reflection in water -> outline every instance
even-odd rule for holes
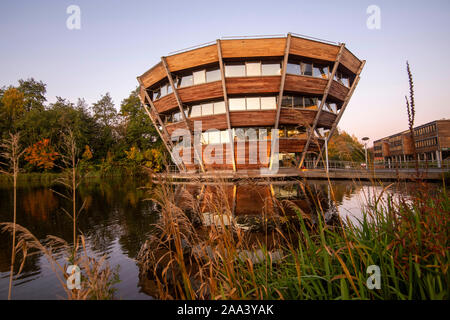
[[[199,228],[209,228],[220,223],[230,225],[234,222],[237,227],[248,234],[247,241],[255,244],[262,239],[266,227],[283,217],[295,216],[292,204],[301,209],[301,214],[315,222],[314,208],[322,206],[327,221],[332,224],[338,210],[340,215],[355,214],[360,210],[359,202],[364,202],[362,194],[373,188],[348,182],[334,182],[332,191],[326,181],[310,181],[306,184],[297,182],[265,184],[248,183],[244,184],[227,184],[224,189],[212,184],[200,186],[187,184],[174,186],[178,206],[185,210],[192,210],[196,199],[202,216],[196,223]],[[80,214],[78,228],[86,236],[88,249],[99,255],[107,254],[110,267],[120,266],[119,274],[121,281],[117,286],[119,298],[128,299],[151,298],[144,292],[146,284],[139,283],[139,270],[135,261],[141,247],[152,231],[159,218],[157,206],[150,201],[143,201],[153,196],[149,190],[140,187],[150,187],[145,180],[122,179],[116,178],[108,180],[91,180],[80,186],[77,203],[86,202],[86,209]],[[62,238],[70,243],[72,236],[71,223],[63,212],[61,208],[69,209],[71,204],[51,191],[50,187],[29,184],[19,186],[17,219],[18,223],[29,229],[39,239],[43,239],[48,235],[54,235]],[[44,256],[35,255],[28,258],[22,273],[14,283],[13,299],[54,299],[65,295]],[[5,299],[7,295],[11,240],[9,235],[0,233],[0,299]],[[11,221],[13,192],[10,186],[0,185],[0,222]],[[256,261],[262,257],[256,246],[254,250],[243,251],[242,254]],[[61,186],[52,186],[55,191],[63,193]],[[216,212],[228,212],[230,216],[218,216]],[[333,192],[336,202],[329,200]],[[406,189],[402,185],[400,190]],[[278,254],[273,252],[274,258]]]

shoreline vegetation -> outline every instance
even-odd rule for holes
[[[446,300],[450,297],[448,270],[449,264],[449,248],[448,231],[450,227],[450,203],[445,183],[437,194],[430,193],[426,183],[418,182],[418,188],[407,198],[403,196],[395,198],[386,194],[391,185],[386,186],[380,194],[366,200],[361,219],[356,222],[336,216],[333,224],[328,223],[319,198],[312,194],[305,181],[301,182],[316,211],[307,213],[291,201],[276,201],[277,213],[272,212],[267,205],[261,215],[259,237],[254,232],[243,229],[232,214],[232,204],[228,203],[224,184],[217,181],[214,196],[203,198],[188,193],[176,194],[168,184],[162,183],[153,194],[153,199],[160,207],[156,233],[152,234],[142,248],[138,258],[141,273],[140,279],[147,289],[160,299],[345,299]],[[370,290],[369,279],[373,268],[379,268],[379,284]],[[183,205],[178,199],[183,199]]]

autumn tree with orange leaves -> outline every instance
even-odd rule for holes
[[[26,149],[25,152],[25,159],[28,163],[41,169],[48,170],[52,169],[55,165],[55,161],[59,156],[59,155],[50,144],[50,139],[44,139],[39,141]]]

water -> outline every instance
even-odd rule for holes
[[[138,279],[139,271],[135,260],[140,248],[152,230],[152,225],[158,218],[156,205],[147,200],[150,196],[151,188],[142,188],[150,185],[145,180],[121,179],[117,178],[103,181],[89,181],[80,187],[77,201],[81,204],[86,200],[86,207],[79,217],[78,226],[86,237],[89,251],[99,256],[106,255],[111,267],[120,266],[119,271],[120,283],[115,285],[118,299],[151,299],[152,297],[143,292]],[[61,208],[70,209],[70,203],[55,193],[47,186],[28,184],[19,186],[18,193],[17,223],[27,228],[39,239],[44,239],[48,234],[61,237],[70,243],[72,238],[72,224]],[[337,213],[355,219],[360,216],[361,208],[367,197],[381,192],[382,186],[373,187],[366,184],[340,181],[333,183],[333,190],[337,203],[337,208],[331,200],[331,190],[326,181],[309,181],[308,186],[312,193],[319,196],[322,205],[329,216]],[[64,299],[65,293],[44,255],[36,255],[28,258],[22,273],[14,282],[13,299]],[[294,201],[307,212],[309,202],[298,183],[277,183],[270,186],[237,186],[234,196],[236,216],[258,215],[264,202],[264,198],[273,194],[279,200],[288,199]],[[11,239],[10,234],[0,234],[0,299],[7,299],[8,292]],[[12,221],[13,190],[10,186],[0,185],[0,222]],[[401,184],[392,186],[389,192],[408,194],[415,184]],[[208,186],[202,190],[199,186],[188,185],[183,187],[190,191],[208,193]],[[64,193],[62,187],[52,186],[54,190]],[[234,186],[230,186],[230,199],[233,199]]]

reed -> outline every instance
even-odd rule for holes
[[[16,133],[14,134],[10,133],[10,138],[3,141],[0,147],[3,151],[0,155],[2,158],[6,159],[7,163],[0,163],[0,165],[4,165],[5,169],[0,169],[0,173],[9,176],[13,178],[13,213],[12,242],[12,249],[11,258],[10,273],[8,295],[8,300],[11,300],[12,292],[12,288],[14,269],[15,260],[16,238],[16,226],[17,204],[17,182],[19,171],[19,161],[25,151],[20,147],[20,134]]]
[[[261,215],[259,237],[255,237],[255,232],[244,230],[232,213],[231,206],[224,181],[216,181],[214,196],[206,197],[201,192],[176,191],[168,184],[163,183],[153,196],[161,207],[158,231],[146,244],[139,255],[142,271],[155,282],[155,296],[164,299],[449,299],[448,281],[449,247],[448,239],[450,202],[445,186],[434,196],[423,185],[409,198],[401,196],[395,198],[387,193],[389,185],[379,194],[366,198],[362,211],[362,218],[355,222],[338,216],[335,224],[329,224],[320,200],[309,188],[307,183],[300,182],[315,212],[307,213],[290,201],[278,201],[272,197],[266,204]],[[381,289],[369,289],[367,285],[367,268],[372,265],[379,265],[381,274]],[[205,218],[204,212],[209,212],[209,218]]]

